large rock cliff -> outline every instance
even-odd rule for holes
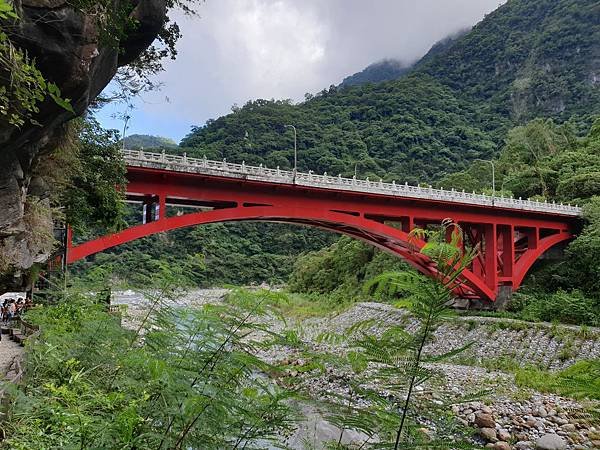
[[[138,25],[117,45],[109,44],[101,38],[102,32],[95,17],[75,8],[67,0],[15,0],[12,5],[21,18],[17,23],[6,28],[14,45],[35,59],[36,66],[48,81],[56,84],[60,89],[63,98],[70,99],[76,115],[81,115],[116,74],[118,68],[132,62],[152,43],[163,26],[166,19],[166,0],[134,0],[127,3],[131,5],[130,15]],[[36,261],[42,261],[48,256],[47,249],[36,240],[28,228],[26,199],[31,196],[42,198],[47,196],[45,184],[35,174],[35,168],[40,158],[54,150],[64,131],[64,124],[75,116],[49,99],[41,104],[35,119],[37,124],[26,124],[19,128],[0,121],[0,268],[9,269],[12,280],[0,280],[0,284],[20,283],[20,275]],[[115,0],[115,9],[123,6],[125,0]],[[9,83],[10,79],[0,77],[0,87]]]

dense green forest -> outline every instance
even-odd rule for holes
[[[600,94],[598,87],[598,63],[600,32],[600,4],[593,0],[531,0],[527,1],[510,1],[492,13],[443,52],[426,56],[416,67],[416,72],[429,74],[445,85],[457,90],[479,102],[484,102],[490,105],[494,113],[520,122],[542,116],[554,117],[561,120],[569,120],[573,115],[583,118],[598,113]]]
[[[539,196],[560,201],[572,200],[580,203],[598,193],[594,170],[583,171],[595,165],[594,149],[584,151],[582,142],[593,142],[594,131],[583,140],[600,108],[598,46],[600,27],[597,1],[589,1],[511,0],[469,31],[463,31],[438,43],[410,71],[394,80],[325,89],[298,104],[285,100],[256,100],[232,109],[232,113],[193,128],[176,149],[167,147],[165,151],[290,169],[294,135],[283,125],[294,124],[298,130],[299,169],[337,174],[405,181],[414,184],[422,182],[481,191],[489,190],[491,183],[489,166],[473,160],[499,157],[501,168],[499,186],[508,194],[526,197]],[[333,243],[334,237],[304,228],[259,224],[226,224],[147,238],[96,257],[95,263],[110,268],[115,277],[126,279],[141,271],[147,271],[160,259],[175,264],[191,254],[205,254],[207,268],[190,282],[208,284],[286,281],[297,255]],[[352,267],[352,281],[356,286],[364,275],[372,273],[366,258],[376,266],[382,261],[397,264],[372,249],[343,240],[330,249],[317,252],[326,259],[313,265],[302,258],[296,267],[304,265],[332,286],[335,279],[345,286],[343,273]],[[546,138],[540,145],[560,148],[561,160],[537,168],[538,155],[527,157],[515,150],[517,142],[537,130]],[[297,271],[291,278],[293,287],[328,293],[336,287],[324,287]],[[541,121],[519,127],[535,117],[553,118],[561,126]],[[582,168],[571,158],[576,152],[588,152]],[[325,260],[343,254],[345,269]],[[327,276],[315,269],[323,264]],[[180,241],[194,243],[191,247],[179,245]],[[550,286],[559,286],[557,275]]]
[[[173,148],[177,148],[177,143],[171,139],[163,137],[138,134],[127,135],[124,139],[125,146],[130,149],[146,149],[150,150],[152,149]]]

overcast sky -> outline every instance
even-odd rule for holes
[[[248,99],[265,98],[289,98],[299,102],[307,92],[315,93],[381,59],[395,58],[408,62],[418,59],[437,41],[456,31],[474,25],[505,0],[206,0],[199,8],[199,17],[177,17],[184,36],[178,44],[178,60],[165,63],[166,70],[157,77],[164,85],[160,92],[149,94],[137,102],[127,132],[166,136],[178,141],[195,125],[203,125],[207,119],[218,117],[229,112],[233,104],[243,105]],[[123,123],[110,117],[116,112],[124,112],[124,105],[112,105],[99,112],[99,118],[105,127],[123,129]]]

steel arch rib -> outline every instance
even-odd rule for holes
[[[356,216],[325,210],[308,209],[289,206],[255,206],[218,209],[165,218],[157,221],[131,227],[120,232],[95,239],[70,248],[68,252],[68,263],[74,262],[88,256],[131,241],[158,233],[191,226],[212,223],[236,221],[261,221],[284,222],[314,226],[360,239],[386,251],[399,255],[424,274],[432,275],[435,271],[429,258],[411,249],[423,247],[424,242],[412,240],[409,244],[409,237],[407,233],[382,223]],[[493,301],[496,297],[496,292],[489,288],[484,281],[468,269],[461,274],[466,284],[483,297]]]
[[[540,240],[536,249],[528,249],[519,259],[515,265],[514,290],[518,289],[521,285],[525,277],[535,262],[537,260],[546,252],[559,243],[573,239],[574,236],[568,232],[563,231],[561,232],[547,237]]]

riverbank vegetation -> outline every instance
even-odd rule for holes
[[[26,318],[41,327],[41,335],[27,344],[23,385],[10,388],[10,402],[3,425],[6,437],[1,446],[13,449],[48,448],[156,448],[182,449],[262,448],[269,442],[279,442],[299,421],[293,402],[301,400],[326,404],[327,419],[340,427],[339,447],[344,431],[353,430],[363,435],[363,448],[427,448],[470,437],[469,432],[449,423],[442,407],[431,407],[421,400],[415,408],[412,391],[435,375],[424,363],[443,360],[444,356],[427,357],[421,352],[445,313],[454,284],[468,257],[453,243],[446,243],[444,229],[432,236],[424,251],[446,268],[437,280],[390,274],[377,284],[401,283],[413,293],[409,307],[423,324],[413,335],[396,326],[380,336],[372,333],[367,322],[354,326],[349,334],[321,338],[345,340],[349,352],[319,353],[300,340],[296,331],[272,326],[286,307],[286,295],[268,291],[234,291],[222,302],[207,304],[194,308],[175,307],[172,300],[182,295],[178,287],[183,273],[165,267],[153,277],[153,288],[146,291],[147,305],[125,329],[117,315],[107,309],[106,289],[95,295],[74,291],[58,293],[63,297],[58,303],[34,308]],[[346,398],[312,399],[294,387],[293,378],[278,361],[268,362],[259,355],[276,347],[301,353],[311,364],[311,370],[324,373],[331,364],[355,374]],[[439,423],[434,436],[422,432],[422,422]],[[373,365],[378,367],[376,375],[366,370]],[[375,386],[367,384],[379,379]]]
[[[541,392],[550,392],[557,393],[564,396],[574,398],[583,398],[600,400],[600,360],[592,360],[588,361],[580,361],[565,369],[555,373],[533,368],[517,369],[515,376],[516,383],[520,386],[536,389]]]
[[[78,293],[70,293],[58,304],[34,309],[27,318],[42,327],[42,336],[28,344],[25,361],[26,375],[22,387],[13,388],[10,406],[3,427],[7,437],[1,446],[12,449],[53,448],[135,448],[139,449],[178,448],[220,449],[225,448],[254,448],[290,428],[294,415],[287,401],[293,395],[256,375],[278,370],[255,356],[257,349],[281,340],[257,321],[265,312],[260,295],[252,298],[250,304],[244,296],[232,297],[228,305],[208,305],[201,309],[179,310],[168,307],[169,293],[163,289],[151,294],[151,309],[134,330],[122,328],[118,317],[108,312],[102,296],[92,297]],[[266,333],[268,338],[261,342],[243,337],[251,333]]]

